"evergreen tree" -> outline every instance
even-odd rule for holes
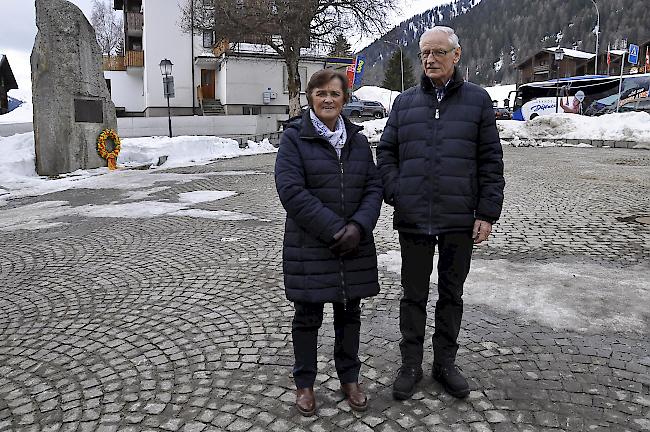
[[[352,57],[352,50],[351,46],[343,34],[337,34],[333,43],[332,48],[329,54],[332,57]]]
[[[385,71],[385,76],[382,87],[396,91],[402,91],[402,85],[401,69],[400,58],[400,53],[399,50],[394,52],[388,62],[388,65]],[[413,71],[413,66],[408,56],[404,56],[403,60],[404,62],[404,89],[410,88],[416,84]]]

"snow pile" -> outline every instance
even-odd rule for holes
[[[490,87],[483,87],[489,94],[492,100],[496,100],[498,103],[498,107],[504,107],[503,100],[509,97],[510,92],[516,90],[516,85],[514,84],[512,85],[501,85]],[[512,106],[512,100],[509,106]],[[514,99],[514,95],[513,93],[512,99]]]
[[[127,175],[118,175],[114,173],[110,176],[105,176],[108,172],[107,167],[86,171],[82,170],[64,175],[56,179],[49,179],[37,176],[35,169],[35,155],[34,136],[31,132],[7,137],[0,137],[0,207],[7,199],[38,195],[75,188],[101,188],[134,189],[134,180]],[[118,166],[128,166],[156,164],[161,156],[167,156],[167,161],[160,166],[166,168],[202,164],[218,159],[274,152],[278,151],[267,140],[257,143],[249,141],[248,148],[240,149],[236,140],[213,137],[204,137],[187,136],[173,138],[163,137],[122,139],[122,150],[118,159]],[[149,187],[156,181],[163,180],[160,173],[155,180],[137,179],[142,183],[139,187]],[[171,181],[190,181],[192,176],[172,176]],[[125,180],[122,186],[119,179]]]
[[[33,106],[31,102],[25,102],[12,111],[6,114],[0,115],[0,124],[30,123],[33,122]]]
[[[531,139],[535,140],[554,139],[614,140],[619,141],[633,141],[645,143],[650,143],[650,114],[642,112],[608,114],[597,117],[580,116],[573,114],[558,114],[547,116],[540,116],[526,122],[516,121],[498,121],[497,125],[501,138],[509,140]]]
[[[362,132],[368,139],[371,144],[379,143],[382,134],[387,122],[388,118],[384,118],[382,119],[378,119],[366,121],[361,124],[364,128]]]
[[[358,97],[363,100],[376,101],[380,102],[389,112],[395,99],[401,92],[396,91],[392,91],[381,87],[371,86],[363,86],[354,92],[354,95]]]
[[[161,156],[167,156],[167,160],[162,166],[167,167],[174,167],[208,163],[213,160],[218,159],[231,158],[240,156],[275,152],[278,150],[266,140],[260,143],[248,142],[248,148],[240,149],[237,141],[230,139],[208,136],[182,136],[180,137],[150,137],[122,139],[122,148],[118,160],[118,164],[131,165],[156,164]]]
[[[35,165],[35,150],[33,133],[26,133],[24,134],[18,134],[8,137],[0,137],[0,179],[5,179],[23,177],[36,176]]]

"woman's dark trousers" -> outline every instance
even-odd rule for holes
[[[295,312],[292,327],[292,332],[295,361],[293,373],[297,388],[313,387],[317,372],[317,344],[318,332],[323,320],[324,303],[310,303],[294,302]],[[358,354],[360,337],[360,299],[348,301],[346,309],[342,303],[333,303],[335,340],[334,351],[335,366],[340,382],[344,384],[357,382],[361,364]]]
[[[400,347],[403,364],[416,367],[421,367],[427,316],[426,310],[429,292],[430,275],[433,269],[433,259],[436,244],[439,250],[438,271],[438,298],[435,309],[435,330],[432,340],[435,364],[447,364],[454,363],[458,347],[457,340],[461,325],[463,310],[463,285],[470,268],[473,243],[470,231],[434,236],[400,233],[402,264],[401,276],[403,289],[403,296],[400,303],[400,329],[402,336]]]

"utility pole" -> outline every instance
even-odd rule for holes
[[[597,23],[595,29],[596,40],[595,53],[595,69],[594,74],[598,76],[598,56],[599,44],[600,22],[600,17],[598,8],[597,4],[595,0],[591,0],[596,9],[597,15]]]

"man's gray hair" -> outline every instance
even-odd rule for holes
[[[425,37],[434,33],[444,33],[448,38],[448,40],[452,48],[456,48],[460,47],[459,40],[458,36],[455,33],[454,29],[444,26],[434,26],[423,33],[418,43],[421,44]]]

